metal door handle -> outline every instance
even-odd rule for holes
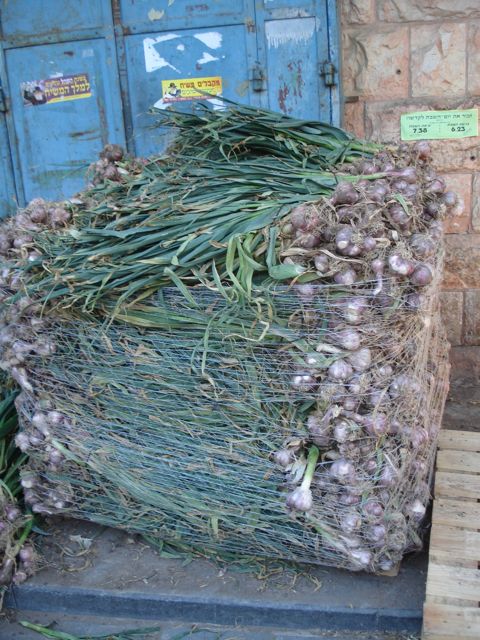
[[[323,77],[325,86],[331,87],[336,85],[335,75],[336,71],[335,65],[330,61],[325,61],[321,66],[321,70],[320,72]]]
[[[251,76],[252,90],[256,92],[260,92],[264,90],[264,84],[266,79],[264,70],[260,64],[256,63],[253,67]]]

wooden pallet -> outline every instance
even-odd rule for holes
[[[440,434],[435,485],[426,597],[424,608],[423,640],[445,640],[480,639],[480,449],[480,433],[444,430]]]

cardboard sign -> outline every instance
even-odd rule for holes
[[[432,139],[448,139],[470,137],[478,136],[478,109],[462,110],[429,111],[404,114],[401,117],[401,140],[407,140]]]
[[[204,94],[219,95],[222,93],[222,77],[216,76],[214,77],[192,78],[168,80],[162,81],[162,99],[164,103],[172,103],[181,101],[198,100],[204,100],[209,97]]]
[[[20,86],[22,94],[24,106],[37,106],[45,104],[62,102],[72,100],[83,99],[91,97],[91,87],[88,74],[83,73],[69,76],[62,76],[40,80],[22,82]]]

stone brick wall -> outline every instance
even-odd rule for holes
[[[480,107],[480,0],[339,0],[342,27],[343,89],[345,99],[344,126],[362,137],[387,141],[398,140],[400,135],[400,115],[410,111]],[[465,204],[464,213],[450,220],[447,225],[446,248],[447,253],[442,306],[452,348],[451,355],[454,376],[458,379],[480,378],[480,138],[466,138],[458,140],[431,141],[436,169],[446,177],[448,187],[460,194]]]

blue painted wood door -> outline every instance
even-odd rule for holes
[[[26,200],[41,196],[55,200],[65,194],[73,194],[83,182],[88,165],[108,141],[123,141],[123,122],[118,112],[119,90],[115,90],[115,75],[111,73],[107,62],[108,46],[104,39],[92,39],[73,42],[43,45],[27,48],[10,49],[6,53],[6,64],[10,85],[17,85],[11,93],[11,101],[23,189]],[[57,92],[58,100],[35,105],[29,104],[21,87],[44,82],[56,78],[74,78],[73,83],[79,89],[77,94],[61,95],[61,85],[53,84],[50,94]]]
[[[1,176],[5,174],[0,191],[0,216],[17,197],[20,205],[37,196],[55,199],[69,196],[84,186],[86,168],[107,141],[126,144],[132,153],[144,155],[160,152],[167,142],[164,132],[151,126],[154,118],[147,113],[153,105],[164,107],[173,102],[180,108],[191,109],[194,87],[215,87],[219,95],[210,101],[212,108],[219,108],[223,97],[284,112],[299,117],[339,122],[339,101],[336,87],[326,87],[321,74],[323,61],[337,62],[335,0],[74,0],[0,0],[0,81],[6,95],[7,110],[5,122],[0,114]],[[10,146],[5,139],[5,123]]]
[[[151,106],[166,108],[175,98],[168,94],[170,85],[179,95],[175,105],[179,108],[190,109],[192,103],[182,99],[191,81],[202,82],[206,92],[216,82],[221,84],[221,95],[231,99],[255,103],[255,94],[249,81],[249,70],[253,68],[257,55],[256,33],[248,24],[253,25],[254,0],[220,0],[193,3],[189,0],[156,0],[153,10],[151,0],[121,0],[121,24],[125,33],[124,40],[128,80],[128,89],[132,146],[137,154],[144,155],[156,153],[164,147],[167,141],[164,130],[152,128],[153,117],[147,113]],[[213,108],[219,108],[224,103],[214,98],[209,101]]]
[[[32,1],[28,0],[0,0],[2,35],[2,76],[8,107],[7,122],[12,151],[14,172],[19,205],[38,196],[56,200],[73,194],[85,185],[86,169],[107,141],[125,143],[123,119],[110,0],[82,0],[78,2],[59,0]]]
[[[334,89],[326,87],[321,76],[322,63],[332,57],[332,26],[335,20],[335,3],[322,0],[208,0],[199,3],[188,0],[120,0],[120,22],[127,69],[128,95],[127,121],[131,146],[140,155],[158,152],[166,143],[162,130],[152,128],[152,117],[147,114],[150,106],[166,107],[169,103],[163,99],[163,87],[171,85],[175,88],[189,79],[221,78],[223,96],[238,101],[269,108],[299,117],[338,122],[338,97]],[[192,103],[178,101],[177,107],[190,108]],[[221,100],[212,101],[212,108],[221,107]]]
[[[256,23],[259,57],[261,64],[266,70],[267,83],[266,90],[262,97],[262,105],[274,110],[301,118],[322,120],[333,123],[338,121],[338,96],[334,86],[326,87],[322,73],[323,64],[336,57],[332,41],[332,28],[336,27],[336,17],[332,5],[324,0],[260,0],[256,5]]]

